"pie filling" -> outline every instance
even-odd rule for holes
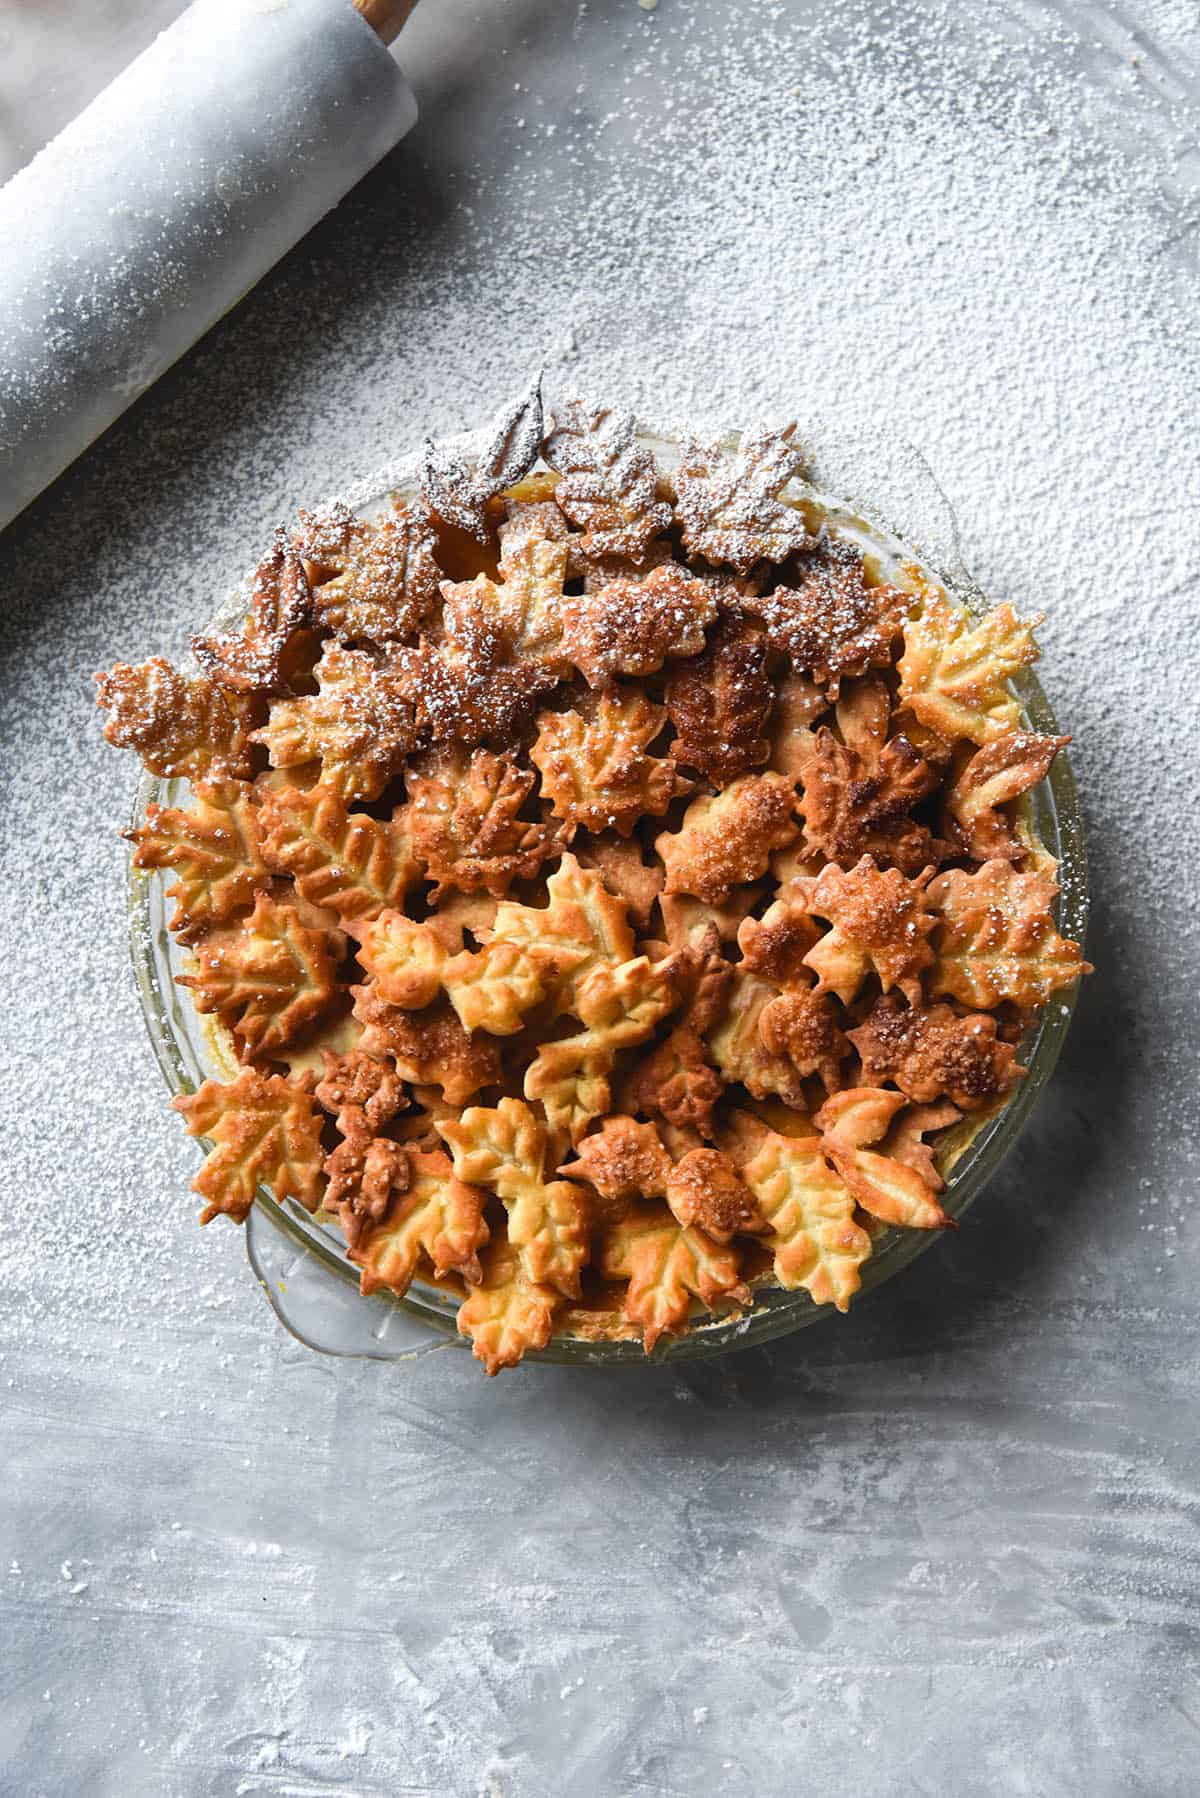
[[[340,1227],[365,1292],[433,1281],[462,1295],[457,1324],[490,1374],[562,1335],[659,1339],[748,1306],[764,1282],[846,1311],[880,1232],[942,1228],[947,1148],[1005,1102],[1022,1075],[1016,1046],[1039,1009],[1088,967],[1055,926],[1055,866],[1030,826],[1029,796],[1066,740],[1029,731],[1009,679],[1036,658],[1033,625],[1003,604],[980,619],[960,607],[915,564],[889,557],[806,485],[791,428],[746,433],[731,447],[687,442],[660,462],[627,414],[575,402],[548,419],[537,386],[497,417],[477,458],[429,445],[416,491],[372,522],[336,502],[281,530],[257,570],[243,625],[192,639],[194,673],[156,659],[97,677],[109,741],[136,750],[152,774],[191,783],[188,809],[151,805],[132,838],[138,867],[171,870],[172,930],[190,958],[180,983],[233,1050],[238,1071],[174,1102],[209,1153],[194,1183],[211,1217],[245,1220],[260,1184]]]

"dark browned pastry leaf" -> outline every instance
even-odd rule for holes
[[[788,657],[794,668],[812,673],[823,684],[835,685],[842,676],[864,674],[869,668],[887,665],[906,617],[915,602],[911,594],[891,585],[867,585],[862,554],[850,543],[824,538],[799,558],[793,583],[762,596],[747,595],[740,601],[744,610],[762,622],[772,648]]]
[[[673,668],[665,685],[665,705],[678,736],[671,749],[676,761],[698,769],[721,785],[767,762],[771,747],[766,731],[775,691],[767,670],[767,643],[762,633],[728,612],[720,620],[703,653]]]
[[[267,692],[280,689],[285,683],[283,660],[293,633],[308,620],[311,607],[310,589],[301,558],[282,529],[278,530],[271,553],[258,566],[253,581],[250,618],[243,632],[223,635],[202,635],[191,638],[191,650],[205,672],[220,684],[238,692]]]
[[[944,1096],[963,1112],[985,1106],[1006,1092],[1026,1071],[1015,1063],[1015,1047],[998,1038],[995,1018],[981,1012],[960,1015],[948,1004],[910,1006],[895,993],[879,997],[863,1023],[847,1034],[860,1056],[866,1083],[873,1085],[892,1080],[909,1098],[923,1105]]]

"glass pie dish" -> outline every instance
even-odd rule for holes
[[[404,1297],[358,1294],[359,1269],[349,1260],[340,1234],[291,1200],[280,1203],[261,1186],[247,1225],[247,1250],[254,1270],[278,1318],[301,1342],[323,1352],[397,1361],[461,1341],[456,1329],[457,1293],[418,1278]],[[986,611],[984,599],[962,565],[953,514],[923,458],[904,442],[850,443],[821,428],[802,432],[810,478],[798,496],[815,500],[840,531],[889,568],[913,564],[974,613]],[[230,1079],[237,1070],[230,1051],[177,982],[189,958],[167,931],[169,875],[138,869],[129,862],[129,926],[135,978],[156,1059],[173,1094],[191,1093],[207,1078]],[[1022,1039],[1018,1056],[1028,1071],[1008,1102],[987,1115],[967,1117],[937,1140],[936,1163],[947,1184],[940,1200],[949,1218],[960,1218],[1008,1154],[1052,1072],[1068,1029],[1076,994],[1073,988],[1052,998]],[[1046,778],[1024,800],[1026,825],[1059,865],[1059,930],[1082,943],[1087,911],[1085,850],[1077,794],[1067,758],[1060,753]],[[664,1340],[654,1353],[657,1360],[705,1356],[764,1342],[815,1322],[829,1307],[816,1305],[804,1289],[790,1292],[760,1282],[750,1307],[733,1316],[698,1315],[687,1334]],[[530,1359],[591,1364],[644,1364],[643,1344],[635,1334],[601,1337],[563,1334]],[[933,1241],[937,1232],[884,1228],[861,1272],[864,1295],[894,1276]],[[416,490],[416,452],[344,496],[361,515],[373,519]],[[1026,669],[1013,682],[1027,729],[1057,737],[1059,728],[1040,682]],[[186,782],[144,775],[138,788],[131,828],[139,828],[151,803],[173,807],[185,801]],[[643,430],[643,439],[667,468],[677,456],[680,439],[665,432]],[[231,594],[212,629],[229,629],[246,613],[245,586]],[[480,439],[470,435],[443,446],[470,457]]]

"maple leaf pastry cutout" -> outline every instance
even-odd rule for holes
[[[363,651],[347,649],[330,640],[314,670],[319,689],[318,694],[275,701],[268,722],[252,739],[265,745],[274,769],[301,769],[320,763],[320,782],[348,802],[374,800],[398,772],[419,738],[412,706],[392,676]]]
[[[320,783],[309,789],[283,788],[264,792],[259,817],[263,859],[273,871],[293,877],[297,891],[307,903],[335,912],[343,923],[363,924],[388,908],[399,906],[422,872],[402,817],[383,822],[364,813],[351,813],[339,793]]]
[[[981,746],[1019,728],[1020,706],[1007,684],[1013,675],[1037,660],[1039,654],[1033,633],[1042,616],[1021,620],[1008,605],[1001,605],[978,620],[937,593],[926,595],[918,616],[909,620],[904,629],[904,653],[899,662],[899,702],[921,725],[950,745],[966,738]]]
[[[204,672],[223,686],[245,693],[270,691],[286,684],[285,657],[294,633],[309,620],[312,597],[301,556],[279,530],[271,553],[258,565],[252,583],[250,617],[243,631],[229,634],[192,636],[190,648]]]
[[[316,1101],[335,1118],[339,1132],[345,1136],[379,1133],[408,1103],[403,1085],[391,1064],[377,1060],[357,1049],[339,1055],[329,1050],[322,1050],[323,1073],[314,1090]]]
[[[1055,992],[1074,984],[1080,975],[1092,971],[1077,944],[1058,935],[1052,904],[1058,890],[1053,881],[1035,872],[1018,872],[1008,861],[995,859],[971,875],[957,869],[938,876],[927,892],[938,921],[930,983],[931,993],[948,995],[968,1006],[989,1009],[1008,1001],[1022,1008],[1043,1006]]]
[[[831,1304],[844,1313],[861,1284],[860,1269],[872,1252],[871,1237],[855,1221],[855,1197],[843,1179],[828,1166],[818,1137],[786,1137],[769,1130],[754,1155],[742,1165],[742,1179],[754,1195],[769,1230],[763,1244],[772,1255],[775,1280],[785,1290],[806,1289],[816,1304]]]
[[[529,820],[519,816],[535,784],[535,774],[484,748],[468,751],[455,747],[429,753],[408,767],[405,778],[409,798],[407,822],[415,849],[435,886],[435,902],[449,889],[503,895],[514,880],[534,876],[544,862],[561,851],[560,833],[540,819]]]
[[[934,873],[931,867],[912,880],[895,869],[881,871],[868,855],[848,871],[831,862],[816,877],[801,877],[790,884],[789,895],[813,916],[826,919],[831,927],[803,959],[818,976],[818,992],[832,992],[845,1004],[851,1003],[869,972],[877,974],[885,992],[896,986],[914,1005],[922,1002],[921,973],[932,964],[935,956],[928,939],[937,921],[926,890]]]
[[[655,846],[667,872],[664,894],[688,893],[718,907],[736,886],[751,882],[766,872],[773,851],[791,843],[799,832],[793,818],[794,796],[793,785],[780,775],[744,775],[715,795],[698,797],[687,809],[678,833],[658,836]]]
[[[949,832],[957,846],[979,864],[996,858],[1022,862],[1027,852],[1003,808],[1037,785],[1046,776],[1058,751],[1070,742],[1070,737],[1053,737],[1013,730],[976,749],[956,775],[944,798]]]
[[[592,1206],[593,1221],[608,1227],[621,1221],[635,1201],[664,1196],[674,1163],[653,1123],[640,1123],[625,1114],[603,1118],[595,1131],[578,1143],[574,1159],[562,1165],[558,1170],[565,1178],[586,1183],[595,1196]]]
[[[910,1006],[895,993],[878,998],[862,1024],[847,1033],[861,1060],[864,1079],[869,1086],[890,1080],[911,1100],[924,1104],[945,1097],[963,1112],[989,1105],[1010,1089],[1026,1070],[1015,1064],[1016,1048],[998,1036],[996,1020],[983,1011],[961,1014],[948,1004]]]
[[[884,1223],[917,1229],[939,1228],[951,1224],[937,1197],[945,1185],[928,1154],[912,1158],[911,1152],[903,1159],[869,1147],[887,1137],[898,1115],[909,1105],[905,1094],[861,1085],[832,1095],[813,1119],[821,1135],[821,1149],[864,1210]],[[938,1118],[941,1125],[959,1115],[952,1109]]]
[[[190,1136],[208,1138],[214,1144],[192,1186],[207,1202],[199,1222],[206,1224],[220,1213],[244,1223],[260,1184],[269,1186],[278,1202],[293,1196],[311,1212],[318,1208],[323,1190],[321,1122],[308,1093],[280,1076],[265,1076],[245,1068],[234,1081],[224,1084],[207,1079],[195,1094],[176,1097],[173,1105],[183,1115]]]
[[[352,1258],[370,1225],[379,1223],[390,1211],[394,1198],[408,1189],[410,1181],[410,1160],[405,1148],[389,1137],[374,1135],[368,1128],[352,1125],[351,1130],[328,1156],[323,1164],[328,1181],[324,1199],[325,1209],[336,1212]]]
[[[852,706],[840,698],[837,710],[841,739],[826,725],[817,730],[801,770],[802,793],[797,809],[803,823],[805,848],[847,869],[867,854],[881,867],[896,867],[911,877],[938,858],[930,829],[912,818],[912,807],[940,786],[940,776],[902,733],[887,739],[888,694],[881,680],[862,681],[854,703],[859,708],[880,706],[885,740],[881,740],[873,724],[855,736]]]
[[[131,834],[134,864],[141,868],[172,868],[179,877],[166,893],[177,906],[168,926],[181,944],[192,944],[214,926],[226,924],[253,905],[256,893],[268,884],[271,876],[260,851],[259,807],[253,789],[243,782],[214,782],[195,785],[195,803],[190,809],[166,808],[154,803],[147,806],[144,824]]]
[[[629,412],[590,406],[575,398],[555,416],[554,426],[542,445],[543,459],[560,475],[553,498],[569,520],[584,531],[580,548],[591,558],[620,557],[641,565],[653,540],[669,527],[672,516],[670,505],[658,497],[658,471],[652,453],[637,441],[636,418]]]
[[[437,605],[442,574],[435,557],[436,535],[429,511],[419,501],[394,505],[393,516],[375,525],[359,519],[343,505],[330,508],[322,515],[302,514],[297,547],[312,581],[311,605],[314,622],[343,643],[391,644],[411,636]]]
[[[863,555],[853,544],[824,536],[797,558],[791,583],[762,596],[744,595],[739,602],[743,610],[760,621],[772,650],[787,657],[794,669],[810,673],[818,683],[836,693],[839,681],[888,664],[904,621],[915,602],[912,593],[898,587],[869,581]]]
[[[474,1353],[489,1375],[518,1364],[527,1352],[542,1350],[549,1342],[565,1302],[557,1288],[529,1279],[519,1254],[501,1226],[481,1256],[481,1279],[470,1283],[467,1299],[458,1311],[457,1326],[460,1333],[472,1342]]]
[[[480,1254],[491,1235],[484,1214],[487,1194],[458,1180],[445,1153],[400,1150],[407,1169],[403,1183],[394,1189],[380,1218],[364,1226],[349,1256],[362,1269],[360,1288],[366,1296],[382,1287],[403,1298],[416,1274],[426,1267],[437,1279],[454,1272],[471,1284],[483,1280]]]
[[[517,1250],[524,1273],[531,1282],[548,1284],[568,1297],[579,1297],[581,1269],[588,1258],[590,1221],[587,1204],[577,1185],[566,1180],[547,1177],[546,1166],[549,1144],[545,1125],[525,1102],[505,1096],[496,1108],[475,1107],[464,1111],[458,1120],[439,1121],[438,1130],[449,1148],[457,1177],[468,1184],[485,1187],[501,1198],[508,1216],[508,1242]]]
[[[482,1088],[500,1083],[502,1071],[498,1048],[482,1034],[469,1035],[446,999],[415,1013],[388,1003],[371,981],[365,985],[351,988],[355,1018],[364,1026],[359,1045],[368,1056],[392,1060],[401,1079],[414,1085],[439,1087],[450,1106],[462,1105]]]
[[[802,455],[793,440],[794,424],[778,429],[744,433],[736,449],[727,453],[718,446],[687,445],[675,475],[676,500],[675,515],[688,551],[713,564],[730,566],[744,576],[760,561],[780,562],[809,543],[809,534],[802,513],[778,497],[786,484],[801,473]]]
[[[668,660],[694,656],[704,648],[706,629],[717,617],[718,599],[711,585],[690,575],[687,570],[668,560],[644,574],[617,574],[580,596],[563,600],[561,611],[563,654],[593,688],[604,688],[619,676],[644,677],[659,671]]]
[[[150,773],[162,778],[185,777],[192,781],[249,780],[253,774],[251,740],[254,700],[228,691],[206,676],[195,678],[180,674],[165,658],[155,657],[140,665],[118,664],[109,672],[96,675],[98,707],[108,715],[103,734],[110,745],[135,750]]]
[[[750,1289],[741,1281],[739,1257],[735,1249],[719,1245],[697,1228],[682,1225],[664,1204],[634,1205],[623,1221],[607,1232],[601,1240],[600,1265],[605,1277],[629,1281],[622,1311],[627,1320],[641,1327],[645,1351],[650,1354],[664,1334],[680,1334],[687,1328],[693,1298],[707,1308],[749,1305]]]
[[[311,1024],[327,1010],[337,991],[336,970],[344,940],[335,932],[305,928],[297,909],[259,892],[252,915],[235,928],[215,930],[196,946],[197,973],[177,976],[177,984],[190,988],[197,1011],[216,1014],[233,1036],[242,1057],[264,1057],[297,1041]]]
[[[762,633],[731,613],[724,614],[702,654],[671,669],[664,691],[665,706],[677,734],[671,751],[678,762],[697,769],[721,785],[767,762],[772,752],[767,727],[775,696],[775,685],[767,671],[767,643]]]
[[[580,827],[597,834],[609,829],[627,837],[642,817],[663,815],[676,797],[691,790],[691,784],[678,774],[673,756],[653,757],[645,749],[661,734],[668,714],[636,689],[618,688],[581,702],[581,709],[538,714],[538,734],[529,756],[541,774],[542,793],[571,835]]]

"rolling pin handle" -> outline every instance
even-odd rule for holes
[[[390,45],[398,35],[416,5],[417,0],[352,0],[352,4],[376,33],[385,45]]]

